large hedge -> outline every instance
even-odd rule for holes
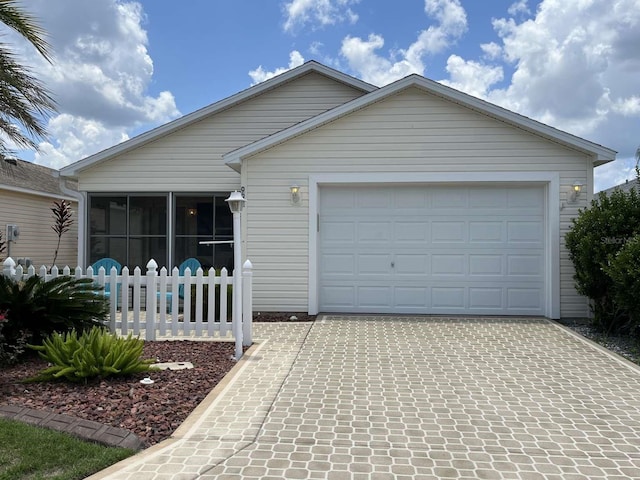
[[[636,235],[627,242],[624,245],[616,255],[609,259],[609,263],[605,270],[613,282],[613,290],[614,300],[618,306],[628,314],[628,324],[621,326],[626,330],[637,334],[640,326],[640,235]]]
[[[575,279],[577,291],[591,299],[595,325],[607,332],[625,331],[629,326],[629,313],[624,305],[617,301],[614,281],[607,272],[609,263],[628,241],[640,232],[640,196],[634,188],[628,192],[617,190],[608,196],[601,192],[591,203],[590,207],[580,211],[580,215],[574,219],[572,227],[565,237],[566,245],[575,269]]]

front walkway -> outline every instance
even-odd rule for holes
[[[125,468],[106,478],[121,479],[225,479],[302,478],[341,479],[480,478],[549,479],[640,478],[640,370],[544,319],[524,319],[330,316],[310,324],[256,324],[256,337],[265,339],[220,396],[185,426],[186,439],[174,440],[126,461]]]

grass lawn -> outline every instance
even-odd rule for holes
[[[134,454],[134,451],[120,448],[107,447],[77,439],[67,434],[40,428],[9,420],[0,419],[0,480],[19,480],[23,479],[36,480],[42,479],[61,480],[80,480],[121,460]]]

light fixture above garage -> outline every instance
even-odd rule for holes
[[[569,198],[569,201],[573,202],[577,201],[578,198],[583,188],[583,184],[577,181],[573,183],[571,191]]]
[[[291,203],[293,205],[299,205],[301,200],[300,193],[300,187],[296,184],[294,184],[290,186]]]

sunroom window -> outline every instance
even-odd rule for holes
[[[150,258],[154,258],[160,267],[167,265],[167,195],[127,195],[109,196],[91,195],[89,201],[89,264],[105,257],[110,257],[132,269],[138,266],[145,271],[146,265]]]
[[[195,196],[175,194],[175,239],[174,262],[177,266],[184,260],[191,257],[197,258],[205,270],[212,266],[218,269],[225,267],[230,270],[233,268],[233,252],[231,244],[202,245],[202,241],[231,241],[233,237],[232,215],[225,201],[229,194]]]
[[[89,194],[88,264],[92,264],[101,258],[110,257],[132,269],[139,266],[144,272],[149,259],[154,258],[159,266],[179,266],[185,259],[195,257],[206,270],[211,267],[233,269],[233,250],[231,244],[202,245],[202,241],[233,241],[233,227],[232,216],[225,200],[229,193],[211,194],[141,194]]]

